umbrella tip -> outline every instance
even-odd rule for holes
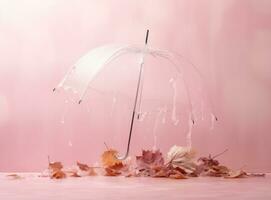
[[[56,88],[53,88],[53,92],[55,92]]]
[[[79,104],[81,104],[82,100],[81,98],[78,103]]]
[[[195,123],[194,119],[193,118],[192,120],[193,126]]]
[[[149,29],[147,29],[145,41],[145,45],[147,45],[148,41],[149,31]]]
[[[218,121],[217,115],[216,117],[215,115],[215,120]]]

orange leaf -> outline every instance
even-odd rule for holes
[[[94,168],[87,165],[88,164],[83,164],[77,161],[77,165],[81,171],[85,172],[87,173],[83,173],[85,177],[86,176],[92,176],[97,175],[97,174],[94,169]]]
[[[184,175],[180,173],[175,173],[177,174],[173,174],[169,175],[169,178],[176,179],[184,179],[188,178]]]
[[[78,166],[80,170],[84,171],[88,171],[90,168],[87,164],[83,164],[77,161],[77,166]]]
[[[97,174],[94,169],[95,168],[90,168],[88,171],[88,176],[93,176],[97,175]]]
[[[117,176],[121,174],[121,172],[117,170],[110,168],[105,168],[106,174],[104,175],[109,176]]]
[[[50,177],[52,179],[61,179],[66,178],[66,175],[63,171],[59,170],[55,170],[57,171],[53,171]]]
[[[79,174],[75,171],[65,171],[65,173],[67,176],[68,177],[80,177],[82,176],[78,175]]]
[[[102,157],[102,163],[104,167],[108,167],[113,166],[116,164],[118,164],[123,163],[116,158],[116,157],[118,153],[116,150],[110,149],[106,151],[102,154],[101,159]]]
[[[60,170],[64,167],[63,166],[61,162],[51,162],[53,163],[49,163],[49,169],[54,171],[56,170]]]

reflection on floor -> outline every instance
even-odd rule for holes
[[[48,178],[38,177],[38,173],[18,173],[22,178],[16,178],[7,177],[7,173],[0,173],[0,199],[3,200],[73,200],[88,200],[93,199],[98,200],[102,199],[113,200],[118,200],[122,199],[129,200],[137,199],[142,200],[147,200],[154,199],[159,200],[204,199],[210,200],[215,199],[223,200],[228,199],[236,199],[240,200],[247,199],[253,199],[258,200],[262,199],[271,200],[271,174],[267,174],[264,178],[260,177],[235,179],[211,178],[204,177],[196,178],[192,178],[184,180],[177,180],[158,178],[136,178],[114,177],[105,177],[101,176],[77,178],[69,178],[61,180],[52,180]]]

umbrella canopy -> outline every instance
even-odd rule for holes
[[[187,105],[187,113],[189,120],[189,130],[187,136],[188,146],[191,146],[191,130],[192,126],[195,122],[195,110],[193,100],[193,93],[199,93],[199,91],[194,91],[188,86],[191,82],[186,76],[188,72],[193,72],[195,76],[200,77],[200,85],[203,86],[202,77],[196,66],[180,55],[176,53],[164,50],[155,49],[148,46],[148,38],[149,30],[147,32],[144,46],[130,45],[122,45],[112,44],[99,47],[90,51],[79,59],[70,69],[54,90],[54,91],[61,90],[68,91],[74,94],[74,100],[79,104],[83,102],[89,91],[95,91],[102,94],[112,95],[117,91],[123,96],[128,97],[133,104],[130,128],[127,148],[126,153],[123,157],[119,157],[119,159],[124,159],[128,156],[132,132],[135,119],[142,120],[146,114],[155,110],[159,115],[163,112],[168,112],[167,108],[159,106],[161,103],[166,106],[168,100],[167,93],[162,91],[165,85],[169,86],[173,89],[171,103],[172,107],[171,112],[171,119],[176,126],[180,121],[177,116],[177,110],[176,106],[178,101],[180,101]],[[153,88],[145,89],[146,78],[144,75],[149,71],[155,82]],[[142,105],[146,101],[151,102],[149,107],[148,112],[142,112]],[[182,89],[177,98],[177,86]],[[164,62],[164,68],[160,70],[159,65]],[[134,64],[126,64],[132,60]],[[159,85],[159,89],[154,88],[155,85]],[[128,87],[130,82],[133,88]],[[153,65],[150,71],[149,65]],[[212,118],[216,119],[215,114]]]

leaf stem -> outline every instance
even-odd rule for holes
[[[224,151],[210,158],[212,159],[216,158],[228,151],[228,149],[225,149]]]

